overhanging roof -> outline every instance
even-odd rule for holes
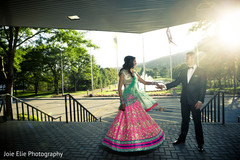
[[[0,7],[0,26],[6,25],[11,26],[35,27],[40,28],[59,28],[66,29],[91,30],[121,32],[138,33],[142,33],[168,27],[192,22],[211,17],[216,16],[216,12],[226,5],[234,6],[239,5],[239,0],[1,0]],[[66,16],[78,15],[81,20],[71,21]]]

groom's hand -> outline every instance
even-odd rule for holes
[[[166,89],[166,86],[162,84],[158,84],[157,83],[156,88],[162,90]]]
[[[196,110],[199,110],[201,108],[202,102],[198,101],[195,106]]]

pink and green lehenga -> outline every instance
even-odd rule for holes
[[[139,89],[138,84],[138,80],[135,74],[132,83],[127,87],[126,87],[123,93],[123,98],[126,106],[125,111],[119,111],[110,128],[106,136],[103,141],[103,144],[113,150],[120,152],[127,152],[144,151],[152,149],[157,147],[161,145],[165,139],[165,136],[163,131],[157,124],[150,116],[146,111],[150,110],[158,104],[143,91]]]

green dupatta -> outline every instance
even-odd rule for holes
[[[134,75],[133,79],[130,85],[125,88],[123,94],[123,99],[126,107],[136,102],[137,100],[140,101],[141,104],[144,109],[148,111],[148,109],[152,108],[157,105],[157,102],[151,98],[151,97],[147,95],[145,91],[140,88],[139,87],[138,79],[135,73],[132,75]]]

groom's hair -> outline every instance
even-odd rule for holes
[[[193,57],[195,57],[195,61],[197,59],[197,55],[196,52],[190,51],[192,52],[187,52],[186,55]]]
[[[187,52],[186,55],[195,56],[196,56],[196,53],[192,51],[191,52]]]

